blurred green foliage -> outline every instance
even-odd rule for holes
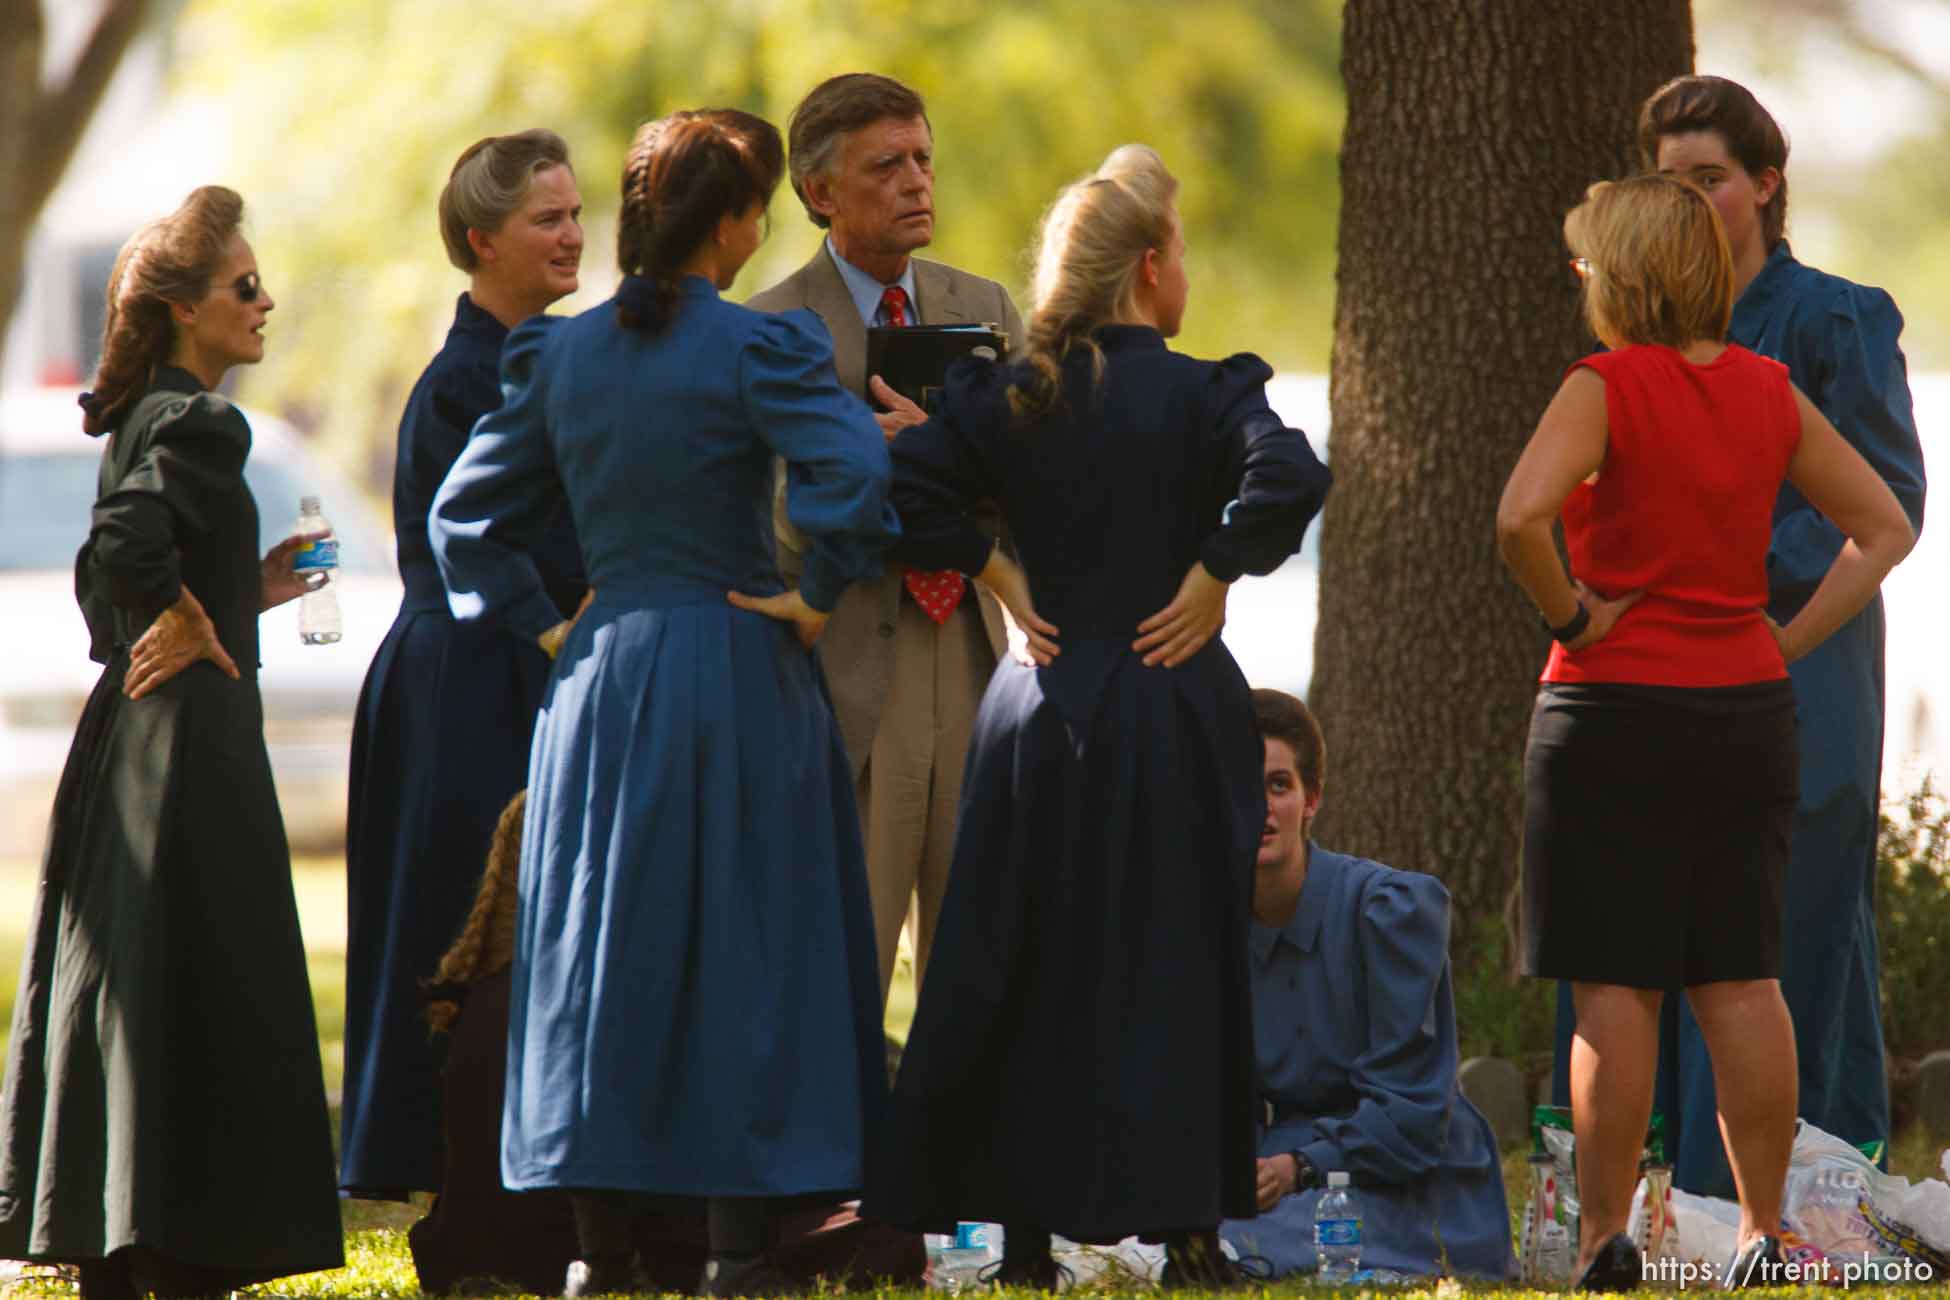
[[[1876,907],[1881,969],[1881,1013],[1886,1047],[1895,1056],[1917,1058],[1950,1045],[1950,1004],[1943,995],[1950,986],[1950,804],[1929,777],[1902,801],[1885,800],[1880,816],[1877,860]]]
[[[557,311],[599,302],[613,287],[614,214],[622,154],[638,123],[679,107],[734,104],[783,124],[800,96],[829,74],[868,69],[900,77],[926,96],[937,143],[938,239],[928,255],[1003,281],[1024,302],[1027,254],[1040,214],[1062,184],[1092,169],[1114,146],[1136,139],[1157,147],[1181,178],[1194,293],[1181,346],[1201,355],[1255,349],[1279,366],[1324,370],[1331,336],[1338,149],[1344,110],[1338,69],[1339,5],[1332,0],[1235,0],[1194,6],[1150,0],[1003,0],[980,6],[900,0],[728,0],[712,6],[621,0],[278,0],[194,0],[178,31],[182,89],[219,97],[234,115],[236,169],[227,179],[247,195],[255,250],[279,301],[266,362],[243,378],[245,396],[319,432],[329,453],[380,489],[389,481],[396,423],[407,389],[440,342],[465,278],[446,264],[437,233],[435,199],[458,152],[480,136],[546,124],[569,138],[588,212],[583,290]],[[808,258],[820,238],[785,185],[772,206],[772,236],[731,292],[742,299]]]

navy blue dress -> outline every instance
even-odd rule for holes
[[[847,582],[874,573],[898,526],[888,503],[886,445],[865,406],[838,385],[825,328],[808,312],[768,316],[723,301],[705,279],[686,278],[669,328],[654,337],[620,327],[613,302],[566,320],[537,317],[511,334],[502,359],[505,405],[482,420],[436,498],[430,536],[458,618],[497,618],[527,636],[546,630],[557,614],[524,550],[544,529],[550,504],[566,491],[596,597],[559,651],[536,726],[523,842],[500,1170],[507,1188],[607,1188],[701,1196],[780,1195],[854,1190],[887,1092],[875,945],[851,775],[817,663],[786,624],[730,605],[726,592],[779,593],[769,492],[775,455],[787,462],[787,514],[811,541],[800,591],[814,608],[830,609]]]
[[[1811,653],[1789,667],[1799,716],[1801,791],[1784,890],[1782,991],[1796,1032],[1800,1117],[1854,1144],[1890,1138],[1886,1062],[1880,1019],[1880,977],[1874,894],[1885,698],[1885,615],[1880,596]],[[1793,382],[1885,480],[1920,533],[1924,515],[1925,470],[1899,338],[1904,321],[1888,293],[1805,266],[1782,239],[1735,305],[1728,340],[1786,364]],[[1675,1184],[1693,1193],[1730,1197],[1735,1193],[1717,1123],[1717,1101],[1703,1036],[1682,999],[1667,999],[1655,1106],[1663,1113]],[[1844,536],[1789,483],[1776,503],[1768,563],[1770,616],[1785,624],[1807,601],[1842,547]],[[1558,1101],[1567,1101],[1568,1047],[1573,1021],[1568,987],[1559,994]]]
[[[1061,653],[1047,669],[1000,663],[983,699],[970,745],[955,850],[940,928],[863,1212],[908,1227],[937,1228],[960,1218],[1038,1226],[1085,1242],[1212,1226],[1254,1211],[1254,1064],[1247,945],[1252,874],[1265,813],[1262,750],[1244,677],[1218,638],[1178,668],[1147,668],[1130,648],[1140,621],[1168,604],[1195,560],[1223,580],[1272,571],[1297,549],[1332,480],[1299,432],[1284,427],[1263,396],[1270,368],[1249,354],[1211,363],[1176,354],[1148,327],[1110,325],[1096,333],[1107,360],[1100,389],[1082,348],[1066,363],[1064,403],[1021,427],[1008,412],[1008,367],[970,361],[950,373],[941,414],[895,439],[895,497],[904,527],[896,558],[921,568],[979,572],[992,544],[968,518],[976,501],[1000,503],[1042,615],[1060,628]]]
[[[347,838],[348,935],[341,1186],[357,1193],[388,1195],[439,1188],[443,1169],[440,1072],[425,1022],[421,989],[458,933],[476,894],[492,830],[505,803],[526,784],[532,730],[549,663],[537,645],[493,621],[462,623],[453,618],[427,538],[427,515],[435,494],[480,416],[501,403],[497,366],[508,329],[463,293],[445,343],[412,389],[399,430],[393,499],[398,563],[405,589],[402,605],[369,670],[361,695],[352,743]],[[560,509],[532,553],[540,578],[561,615],[572,612],[584,589],[578,544],[568,512]]]
[[[1323,1174],[1340,1169],[1350,1173],[1363,1222],[1362,1267],[1412,1275],[1447,1274],[1502,1279],[1514,1273],[1509,1216],[1495,1136],[1487,1120],[1457,1088],[1458,1048],[1449,956],[1450,898],[1442,883],[1428,874],[1398,870],[1310,845],[1307,875],[1293,915],[1281,928],[1252,922],[1253,998],[1260,1089],[1273,1119],[1259,1138],[1261,1159],[1299,1151]],[[1322,1188],[1290,1193],[1258,1218],[1227,1221],[1221,1233],[1242,1252],[1267,1258],[1276,1277],[1316,1270],[1312,1219]]]

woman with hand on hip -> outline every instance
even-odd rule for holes
[[[84,1297],[208,1294],[344,1262],[317,1034],[285,836],[265,745],[258,682],[258,615],[307,589],[290,568],[297,537],[257,558],[258,510],[243,476],[252,433],[239,410],[214,392],[232,366],[260,361],[271,300],[241,229],[243,200],[232,190],[207,185],[124,245],[109,280],[103,354],[93,393],[82,396],[86,433],[107,436],[90,536],[77,558],[76,589],[103,673],[86,706],[58,789],[0,1096],[0,1257],[79,1263]]]
[[[570,319],[536,318],[511,335],[502,362],[506,403],[483,420],[440,491],[429,527],[457,617],[492,617],[533,638],[560,628],[560,613],[523,554],[564,494],[576,519],[594,600],[561,644],[536,727],[521,863],[501,1169],[509,1189],[570,1188],[582,1252],[565,1287],[574,1296],[633,1288],[632,1221],[658,1193],[708,1199],[710,1260],[700,1285],[709,1295],[790,1290],[773,1259],[778,1198],[854,1190],[886,1089],[874,936],[850,772],[811,646],[845,583],[875,571],[898,526],[886,501],[887,447],[866,407],[838,385],[825,330],[809,312],[763,315],[720,298],[761,240],[765,209],[784,168],[777,129],[736,109],[676,113],[640,128],[626,159],[618,240],[625,277],[614,299]],[[801,587],[786,591],[774,563],[770,486],[775,455],[786,461],[788,513],[811,543]]]
[[[967,362],[950,372],[938,416],[894,439],[895,497],[905,533],[894,558],[927,570],[954,568],[991,586],[1027,634],[1034,665],[1004,661],[990,681],[973,732],[942,922],[864,1213],[917,1229],[973,1218],[1006,1225],[1000,1283],[1053,1288],[1052,1232],[1096,1243],[1143,1233],[1167,1244],[1166,1285],[1221,1285],[1234,1279],[1216,1236],[1221,1219],[1255,1212],[1254,1061],[1247,957],[1252,879],[1265,813],[1263,756],[1246,680],[1217,636],[1232,581],[1271,571],[1297,550],[1332,481],[1299,432],[1286,427],[1265,400],[1271,368],[1250,353],[1210,362],[1171,351],[1190,291],[1175,180],[1152,149],[1127,145],[1063,193],[1045,219],[1025,355],[1014,362]],[[997,501],[1023,560],[1020,569],[973,525],[968,512],[979,501]]]
[[[565,143],[552,131],[532,130],[478,141],[459,157],[439,200],[440,227],[449,260],[470,277],[444,345],[415,384],[401,421],[393,489],[394,522],[404,597],[396,621],[375,656],[362,691],[352,744],[347,839],[348,914],[345,1061],[340,1184],[351,1195],[394,1199],[441,1185],[440,1075],[423,1018],[421,991],[468,914],[482,861],[503,805],[527,783],[530,742],[550,663],[541,646],[498,621],[460,622],[452,614],[428,540],[427,517],[436,492],[480,417],[500,404],[499,357],[510,330],[576,289],[582,247],[581,200]],[[562,504],[526,555],[560,619],[571,616],[586,589],[573,519]]]
[[[1794,1033],[1780,990],[1782,889],[1797,790],[1796,708],[1786,669],[1862,609],[1914,538],[1895,496],[1775,363],[1725,340],[1733,303],[1734,261],[1715,206],[1697,186],[1669,175],[1597,184],[1564,222],[1594,333],[1612,350],[1574,363],[1508,481],[1496,518],[1502,554],[1556,638],[1530,727],[1523,860],[1523,971],[1572,983],[1577,1023],[1570,1072],[1582,1214],[1580,1287],[1635,1288],[1641,1261],[1624,1229],[1652,1103],[1660,1007],[1666,993],[1684,991],[1710,1051],[1743,1219],[1730,1279],[1778,1282],[1780,1208],[1795,1116]],[[1766,617],[1767,561],[1774,501],[1790,482],[1847,538],[1811,597],[1784,627]],[[1572,572],[1557,557],[1551,525],[1562,516]]]

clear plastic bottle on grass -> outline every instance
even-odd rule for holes
[[[1315,1204],[1314,1237],[1319,1263],[1318,1280],[1324,1283],[1340,1283],[1349,1281],[1359,1269],[1362,1250],[1362,1222],[1358,1205],[1347,1171],[1331,1171],[1328,1176],[1328,1185]]]
[[[928,1280],[930,1287],[951,1292],[978,1290],[981,1272],[1000,1257],[999,1244],[993,1240],[996,1230],[992,1224],[961,1222],[952,1236],[945,1234],[928,1234],[925,1240],[929,1263]]]

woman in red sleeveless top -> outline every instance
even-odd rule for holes
[[[1659,1008],[1666,992],[1684,989],[1712,1055],[1724,1133],[1743,1212],[1732,1283],[1761,1282],[1781,1251],[1776,1233],[1796,1108],[1793,1031],[1780,992],[1782,885],[1797,798],[1796,706],[1785,668],[1863,608],[1914,536],[1890,489],[1773,362],[1726,342],[1734,276],[1727,238],[1708,197],[1686,180],[1653,174],[1595,186],[1565,222],[1593,332],[1611,349],[1571,367],[1507,484],[1497,516],[1500,549],[1557,641],[1544,672],[1527,748],[1523,873],[1525,974],[1573,981],[1578,1027],[1570,1066],[1582,1209],[1580,1287],[1625,1290],[1640,1280],[1638,1252],[1623,1233],[1652,1099]],[[1850,538],[1812,598],[1784,628],[1764,615],[1772,506],[1786,479]],[[1552,543],[1552,523],[1562,517],[1571,569],[1567,574]]]

